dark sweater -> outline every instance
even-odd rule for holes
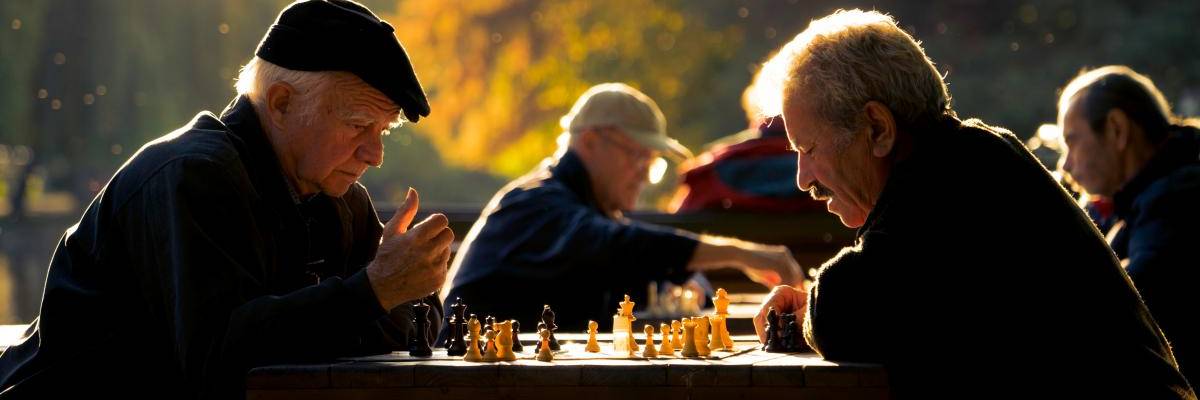
[[[364,187],[355,183],[340,199],[319,194],[301,203],[291,195],[275,155],[248,100],[239,98],[220,119],[205,111],[187,125],[142,147],[114,176],[87,209],[79,223],[66,231],[52,258],[39,318],[31,328],[32,336],[0,355],[0,398],[71,398],[81,394],[104,398],[241,398],[247,369],[264,364],[325,360],[340,356],[370,354],[405,348],[409,329],[407,307],[398,307],[390,319],[378,302],[362,268],[373,259],[383,229]]]
[[[844,250],[822,268],[811,294],[805,332],[810,345],[828,360],[884,363],[896,396],[902,398],[1009,398],[1032,397],[1194,398],[1163,337],[1116,258],[1087,216],[1012,134],[995,130],[978,122],[951,119],[914,133],[912,155],[895,165],[878,202],[859,231],[857,245]]]
[[[484,210],[464,241],[451,270],[452,288],[446,294],[446,307],[460,297],[469,305],[467,312],[477,314],[481,320],[486,315],[521,321],[527,332],[533,332],[544,305],[551,305],[556,314],[556,321],[561,330],[583,330],[590,319],[598,321],[602,329],[611,324],[611,317],[625,293],[636,299],[644,299],[648,282],[656,281],[684,282],[690,275],[686,267],[697,244],[696,238],[687,232],[621,219],[614,219],[602,213],[595,200],[587,170],[575,154],[568,151],[553,164],[545,164],[501,189]]]

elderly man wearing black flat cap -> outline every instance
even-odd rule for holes
[[[404,204],[386,225],[381,223],[359,176],[383,162],[382,134],[405,120],[414,122],[431,112],[423,91],[392,27],[361,5],[346,0],[309,0],[292,4],[280,14],[237,80],[238,97],[219,116],[203,111],[182,127],[145,145],[117,171],[76,224],[68,229],[53,254],[39,316],[21,343],[0,354],[0,398],[55,398],[80,392],[99,397],[176,398],[243,397],[245,373],[252,366],[386,352],[403,347],[415,336],[407,317],[413,303],[427,297],[444,283],[452,233],[444,216],[436,214],[409,228],[418,205],[417,192],[410,190]],[[440,321],[440,303],[430,298],[431,321]]]

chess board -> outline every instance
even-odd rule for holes
[[[666,356],[662,355],[652,358],[642,357],[641,350],[633,357],[615,352],[610,342],[600,342],[601,351],[597,353],[584,351],[585,343],[569,342],[561,342],[561,350],[554,352],[554,361],[587,360],[651,360],[696,359],[719,360],[748,352],[761,347],[757,342],[735,342],[735,351],[713,351],[706,357],[687,358],[680,356],[680,351],[676,350],[673,356]],[[364,357],[354,357],[356,361],[417,362],[435,360],[435,361],[462,360],[463,356],[447,356],[445,348],[434,348],[432,357],[419,357],[411,356],[406,352],[394,352],[386,354]],[[516,352],[518,360],[535,360],[535,355],[533,341],[527,341],[522,352]],[[639,347],[644,349],[644,344],[639,343]]]

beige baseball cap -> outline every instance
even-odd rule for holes
[[[616,127],[624,131],[629,138],[648,148],[660,151],[666,156],[676,161],[681,161],[692,157],[692,153],[677,141],[667,136],[664,115],[654,101],[643,93],[623,83],[603,83],[590,88],[578,99],[568,114],[561,118],[560,125],[568,132],[575,134],[589,128]]]

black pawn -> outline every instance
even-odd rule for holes
[[[780,323],[777,312],[775,311],[774,307],[770,307],[767,314],[766,320],[766,334],[767,340],[762,350],[769,352],[785,352],[780,336]]]
[[[796,322],[796,315],[793,313],[789,313],[781,315],[781,324],[783,328],[782,338],[785,351],[790,352],[795,352],[799,351],[798,346],[798,336],[799,328]]]
[[[555,323],[555,315],[549,305],[545,305],[541,316],[541,320],[550,332],[549,338],[548,339],[551,351],[557,351],[561,349],[560,345],[553,333],[559,328]]]
[[[466,342],[464,337],[467,325],[464,317],[466,305],[461,303],[461,298],[456,298],[456,302],[451,307],[453,312],[450,318],[449,325],[451,337],[447,341],[447,354],[450,356],[462,356],[466,354]]]
[[[536,341],[534,352],[536,354],[540,352],[541,346],[542,341],[540,339]],[[538,325],[538,331],[540,334],[541,330],[546,329],[546,324],[543,322],[539,322]]]
[[[429,330],[430,323],[428,315],[430,306],[419,301],[417,304],[412,305],[413,317],[413,322],[416,329],[413,337],[410,343],[410,356],[421,357],[428,357],[432,356],[432,349],[430,345]]]
[[[519,338],[520,330],[520,325],[518,321],[514,320],[512,322],[512,335],[513,341],[511,350],[515,352],[523,352],[523,346]]]
[[[493,316],[486,316],[483,325],[481,329],[481,335],[480,344],[481,352],[486,351],[486,341],[485,336],[487,331],[492,329],[495,319]]]

